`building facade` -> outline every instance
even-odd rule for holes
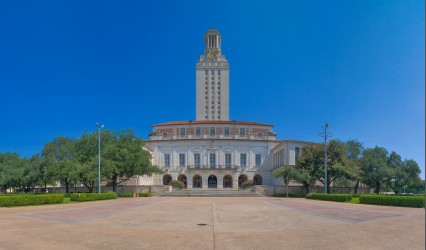
[[[222,189],[226,188],[237,189],[245,182],[251,180],[256,185],[282,185],[282,181],[274,178],[273,173],[274,168],[284,165],[294,165],[296,158],[305,142],[292,140],[278,141],[272,125],[257,122],[239,121],[229,120],[229,64],[221,50],[221,35],[217,30],[212,29],[207,31],[204,37],[205,50],[196,63],[196,121],[190,121],[170,122],[153,125],[153,130],[150,134],[147,148],[152,152],[153,164],[162,168],[166,174],[152,178],[152,185],[169,185],[174,179],[183,182],[188,189],[206,189],[213,188]]]

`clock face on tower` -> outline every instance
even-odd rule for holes
[[[209,50],[207,54],[208,59],[213,60],[217,59],[219,54],[219,51],[216,49],[211,49],[213,50]]]

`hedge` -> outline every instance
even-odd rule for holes
[[[362,195],[360,198],[360,203],[363,204],[384,205],[396,206],[413,207],[424,207],[425,205],[425,197],[423,196],[405,196],[385,195]]]
[[[120,197],[133,197],[133,193],[129,192],[124,192],[126,193],[119,193],[117,194],[119,198]]]
[[[64,198],[64,194],[45,194],[41,195],[16,195],[0,196],[0,207],[18,206],[33,205],[50,204],[59,203],[63,203]]]
[[[321,200],[332,201],[343,202],[352,200],[352,195],[350,194],[331,194],[313,193],[309,193],[306,197],[306,199],[314,199]]]
[[[152,193],[141,192],[137,194],[139,195],[137,196],[142,197],[151,197],[152,195]]]
[[[86,201],[103,200],[111,199],[115,199],[117,198],[117,194],[114,192],[109,192],[105,193],[74,193],[70,195],[70,200],[73,201],[78,201],[82,202]]]

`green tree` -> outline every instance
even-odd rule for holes
[[[389,157],[389,167],[393,169],[393,180],[389,182],[390,188],[397,194],[401,192],[403,188],[410,184],[415,184],[420,182],[419,175],[421,171],[416,161],[412,160],[406,160],[402,161],[400,156],[394,152],[392,152]]]
[[[357,194],[358,192],[359,183],[362,181],[361,168],[361,161],[362,155],[364,148],[362,143],[356,140],[349,140],[345,142],[346,153],[347,157],[352,163],[354,168],[354,172],[351,173],[350,179],[351,179],[355,180],[354,193]]]
[[[37,170],[38,172],[38,184],[44,187],[44,189],[47,189],[47,185],[55,185],[56,183],[56,178],[55,169],[52,162],[49,162],[49,159],[43,158],[45,157],[41,154],[36,154],[31,157],[30,162],[31,167]]]
[[[308,172],[310,176],[316,179],[325,185],[327,185],[328,192],[330,192],[330,186],[332,182],[340,178],[354,178],[358,172],[357,167],[347,156],[345,144],[342,141],[332,140],[327,145],[327,180],[324,179],[324,146],[320,144],[309,144],[303,147],[301,156],[299,157],[297,165]]]
[[[17,153],[6,153],[4,154],[0,154],[0,186],[2,192],[7,192],[7,190],[11,188],[15,188],[21,186],[19,181],[23,174],[22,171],[22,161]]]
[[[102,175],[112,181],[113,191],[115,191],[120,177],[121,182],[127,180],[132,176],[137,175],[150,175],[154,173],[161,173],[162,171],[160,168],[151,164],[151,156],[149,152],[143,149],[144,143],[132,130],[125,130],[118,132],[114,132],[104,131],[103,136],[104,134],[106,139],[103,152],[101,155],[103,162]]]
[[[65,137],[58,137],[44,146],[42,153],[46,160],[49,165],[50,163],[55,176],[66,189],[66,193],[69,193],[69,189],[70,185],[75,185],[78,181],[78,165],[76,148],[76,144],[75,140]]]
[[[274,176],[282,180],[286,186],[286,195],[288,198],[288,186],[291,180],[295,180],[298,176],[299,172],[294,166],[285,165],[278,168],[274,171]]]
[[[97,141],[97,137],[96,133],[88,134],[84,132],[80,138],[76,140],[75,145],[76,155],[78,163],[76,166],[77,168],[77,175],[79,180],[83,185],[87,187],[89,192],[93,192],[94,185],[97,181],[98,177],[98,157],[97,159],[98,152]]]
[[[394,175],[393,170],[389,167],[388,160],[389,162],[387,149],[380,147],[373,148],[368,148],[363,151],[363,157],[361,160],[361,170],[363,182],[370,187],[374,188],[374,192],[378,194],[381,190],[382,186],[386,183],[392,180]]]

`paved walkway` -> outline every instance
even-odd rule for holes
[[[152,197],[148,198],[123,198],[116,200],[89,202],[59,205],[7,208],[0,208],[0,249],[425,249],[425,210],[421,208],[408,208],[361,205],[290,198],[203,198],[185,197],[179,198]]]

